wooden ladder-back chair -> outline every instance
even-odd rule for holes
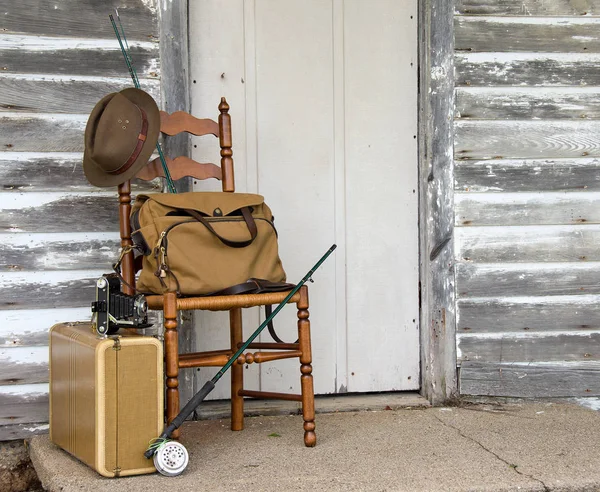
[[[164,311],[164,334],[166,389],[166,419],[169,424],[179,412],[180,402],[178,387],[179,368],[222,367],[244,342],[242,331],[242,308],[279,304],[289,292],[200,297],[178,297],[173,291],[162,295],[147,295],[148,309]],[[316,445],[314,398],[309,313],[308,290],[305,284],[289,302],[296,304],[298,321],[298,341],[294,343],[251,343],[248,348],[257,351],[241,355],[231,368],[231,430],[243,430],[244,397],[287,400],[301,402],[302,408],[305,445],[310,447]],[[221,165],[202,164],[184,156],[166,160],[173,179],[189,176],[199,179],[216,178],[221,180],[223,192],[234,192],[234,179],[231,131],[231,122],[228,103],[223,97],[219,106],[218,123],[212,120],[198,119],[184,112],[177,112],[170,115],[161,111],[161,132],[172,136],[184,131],[197,135],[214,135],[219,138],[220,144]],[[229,311],[230,325],[230,347],[216,351],[179,354],[178,349],[178,312],[182,310]],[[243,388],[243,364],[268,362],[297,357],[300,362],[301,395],[248,390]],[[119,185],[120,230],[122,248],[132,245],[130,224],[131,194],[130,181]],[[122,269],[124,280],[131,286],[135,286],[135,271],[133,254],[129,253],[123,258]],[[138,173],[137,178],[148,180],[164,175],[160,161],[156,159]],[[132,290],[124,284],[123,292],[133,294]],[[179,437],[178,430],[173,433],[173,437]]]

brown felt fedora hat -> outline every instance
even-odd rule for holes
[[[86,125],[83,164],[84,173],[91,184],[101,187],[115,186],[121,184],[135,176],[139,170],[146,165],[156,146],[160,128],[160,114],[156,103],[152,97],[141,89],[129,88],[116,93],[111,93],[100,100],[93,109]]]

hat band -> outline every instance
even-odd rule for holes
[[[117,175],[121,174],[125,172],[132,166],[139,156],[142,150],[145,140],[146,142],[148,127],[148,121],[147,116],[145,112],[142,108],[138,107],[142,117],[142,126],[141,130],[139,134],[136,146],[134,150],[128,159],[121,167],[117,169],[112,171],[108,171],[108,173],[113,175]]]

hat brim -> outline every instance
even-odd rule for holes
[[[92,158],[90,149],[93,148],[93,140],[100,113],[116,93],[107,95],[98,102],[91,113],[86,126],[85,135],[85,147],[83,159],[83,170],[88,181],[95,186],[104,187],[117,186],[133,178],[148,162],[156,147],[160,130],[160,114],[158,106],[152,97],[141,89],[133,88],[128,88],[119,92],[145,111],[148,121],[148,127],[146,139],[138,157],[127,171],[117,175],[105,172]]]

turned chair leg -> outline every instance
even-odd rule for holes
[[[302,404],[302,411],[304,423],[304,442],[307,447],[311,447],[316,446],[314,392],[312,370],[312,359],[310,335],[310,331],[308,291],[307,287],[303,286],[300,290],[300,298],[297,304],[298,330],[299,345],[302,354],[300,358],[301,366],[301,382]]]
[[[244,397],[238,394],[243,388],[243,364],[236,362],[231,366],[231,431],[242,431],[244,426],[243,420],[244,416]],[[234,352],[238,350],[238,344],[243,343],[242,316],[241,308],[237,308],[230,310],[230,324],[231,350]]]
[[[169,293],[164,295],[164,326],[165,330],[164,337],[165,361],[166,385],[166,420],[169,425],[179,412],[179,404],[180,406],[178,383],[179,365],[177,321],[177,298],[175,293]],[[177,439],[180,435],[179,428],[171,434],[172,438]]]

